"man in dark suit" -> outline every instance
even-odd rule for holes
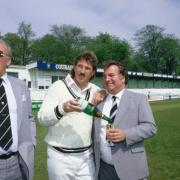
[[[156,132],[156,126],[150,106],[145,95],[135,93],[127,90],[126,86],[128,82],[128,76],[126,68],[121,64],[115,62],[111,62],[105,65],[103,77],[104,85],[109,94],[108,95],[103,102],[98,105],[99,109],[101,109],[103,113],[111,118],[113,124],[112,128],[107,129],[107,122],[103,121],[104,120],[95,119],[94,126],[94,150],[95,154],[96,174],[96,178],[102,180],[145,180],[148,176],[148,168],[145,149],[144,146],[144,140],[153,136]]]
[[[7,43],[0,39],[0,113],[0,174],[0,179],[3,180],[7,179],[12,180],[33,180],[34,157],[34,153],[36,129],[34,119],[32,115],[30,94],[25,82],[16,78],[8,76],[6,73],[6,68],[11,64],[12,58],[11,50]]]

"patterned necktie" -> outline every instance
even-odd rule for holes
[[[9,110],[8,106],[7,99],[4,87],[2,83],[3,80],[0,77],[0,145],[3,149],[7,151],[12,144],[13,141],[12,138],[11,126]]]
[[[113,124],[116,114],[117,110],[117,106],[116,97],[114,96],[112,96],[113,102],[112,107],[110,111],[111,124],[112,122]]]

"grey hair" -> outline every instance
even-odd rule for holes
[[[0,44],[3,44],[7,49],[7,53],[11,58],[12,56],[12,51],[10,45],[2,39],[0,39]]]

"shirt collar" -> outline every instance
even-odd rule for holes
[[[126,88],[123,89],[115,95],[111,94],[109,94],[109,95],[111,99],[113,95],[114,96],[120,100],[122,96],[125,89]]]
[[[7,74],[7,73],[4,74],[2,74],[4,75],[0,77],[2,78],[4,83],[7,84],[8,83],[8,79]]]
[[[65,78],[66,82],[68,86],[69,87],[73,89],[73,91],[78,93],[84,91],[85,91],[91,88],[91,83],[88,83],[86,87],[82,90],[80,89],[72,78],[70,74],[68,74]]]

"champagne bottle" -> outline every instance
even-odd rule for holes
[[[82,111],[87,114],[89,115],[103,119],[109,122],[111,121],[111,119],[102,113],[97,107],[85,100],[81,98],[79,98],[78,101],[82,108]]]

